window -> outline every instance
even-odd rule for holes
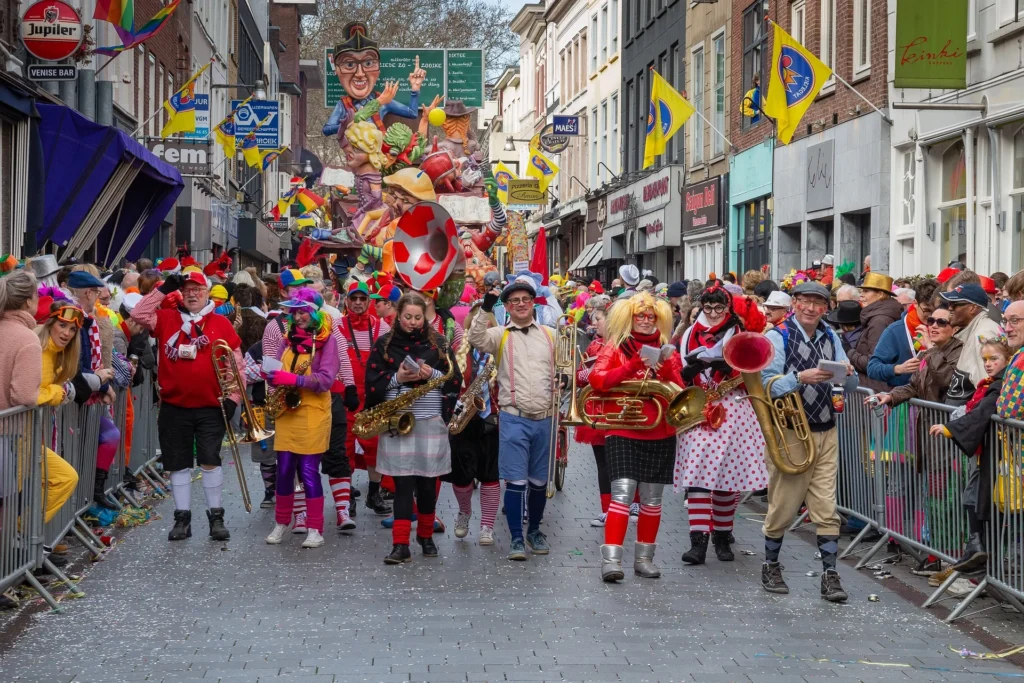
[[[1024,240],[1022,236],[1021,229],[1024,224],[1024,127],[1015,134],[1013,141],[1013,186],[1010,191],[1012,204],[1012,214],[1009,220],[1013,227],[1012,232],[1016,244],[1014,270],[1024,269]]]
[[[173,75],[171,73],[167,73],[167,79],[166,77],[167,84],[166,95],[166,99],[169,99],[176,91],[174,83]],[[163,116],[164,120],[166,124],[167,118],[166,112]],[[207,86],[205,89],[209,93],[209,89]],[[162,109],[162,103],[161,106]]]
[[[563,50],[560,54],[560,83],[559,88],[561,101],[563,102],[567,101],[567,87],[568,79],[566,67],[567,65],[567,50]]]
[[[802,44],[805,42],[805,29],[806,7],[805,0],[799,0],[793,4],[791,10],[791,35],[796,41]]]
[[[692,129],[692,148],[691,165],[703,164],[704,158],[705,124],[702,118],[704,110],[704,86],[705,82],[704,61],[704,49],[702,44],[691,52],[691,80],[692,86],[691,101],[698,115],[690,118]]]
[[[743,272],[753,269],[760,269],[762,265],[770,263],[771,229],[771,215],[767,208],[767,198],[761,198],[743,206],[743,216],[739,231],[737,250],[738,272]]]
[[[645,23],[651,22],[655,18],[653,0],[645,0],[645,14],[644,19]]]
[[[627,152],[623,157],[625,169],[634,171],[636,167],[632,160],[635,146],[635,124],[628,124],[626,129],[623,133],[621,145]],[[625,121],[630,121],[635,94],[634,82],[631,80],[627,82],[627,89],[623,106],[624,118]]]
[[[579,54],[579,64],[577,86],[575,93],[578,93],[586,87],[587,77],[586,59],[588,43],[588,35],[585,31],[580,38]]]
[[[605,163],[611,168],[613,173],[618,173],[619,163],[619,156],[618,151],[620,143],[619,130],[619,110],[618,93],[611,96],[610,114],[612,121],[611,125],[610,144],[610,150],[611,154]]]
[[[594,15],[591,19],[591,29],[590,33],[595,37],[590,46],[590,73],[592,74],[597,72],[598,64],[598,44],[600,41],[596,38],[601,35],[598,28],[598,16]]]
[[[156,87],[156,61],[154,55],[150,54],[148,56],[149,65],[147,82],[148,88],[148,108],[144,110],[140,117],[143,121],[152,114],[156,107],[163,103],[156,103],[157,92]],[[155,136],[155,117],[148,124],[149,136]]]
[[[857,76],[870,69],[871,64],[870,55],[871,44],[870,35],[871,28],[870,5],[870,0],[854,0],[854,32],[853,59],[854,75]]]
[[[609,51],[612,56],[618,51],[618,36],[619,14],[619,5],[618,0],[611,0],[610,4],[609,35],[610,44]]]
[[[831,69],[835,71],[835,33],[836,29],[835,20],[835,0],[820,0],[821,36],[818,56],[823,63]],[[834,85],[834,79],[830,78],[825,85]]]
[[[998,21],[1000,25],[1019,19],[1024,17],[1024,6],[1015,0],[998,0],[997,4],[998,8]],[[971,26],[973,26],[973,15],[969,15],[969,23],[968,34],[971,35]],[[971,2],[968,7],[974,7],[976,13],[976,2]]]
[[[597,151],[598,143],[596,135],[591,135],[590,180],[589,185],[592,190],[600,184],[598,181],[600,170],[598,166],[598,156]],[[597,131],[597,109],[595,106],[590,113],[590,131]]]
[[[633,36],[633,32],[631,30],[632,8],[629,0],[625,0],[625,4],[623,5],[622,22],[623,34],[628,41]],[[615,22],[613,22],[613,29],[615,26]],[[635,2],[638,0],[632,0]],[[614,5],[614,0],[613,1],[613,7]]]
[[[136,121],[136,126],[140,125],[147,115],[145,112],[145,79],[146,63],[145,48],[140,47],[136,53],[136,76],[133,80],[133,85],[136,92],[136,107],[135,111]]]
[[[916,168],[914,151],[910,151],[903,154],[903,187],[902,206],[903,204],[902,221],[904,226],[912,226],[915,221],[915,176]]]
[[[679,43],[671,45],[667,66],[664,71],[663,75],[674,88],[681,93],[685,91],[685,83],[681,82],[685,80],[685,69],[681,61]],[[671,137],[668,148],[668,159],[675,163],[681,163],[681,152],[685,147],[682,134]]]
[[[966,261],[966,221],[967,217],[966,166],[963,141],[957,141],[948,147],[942,155],[942,186],[940,210],[940,220],[941,226],[940,261],[945,264],[952,260]]]
[[[969,42],[977,37],[976,32],[977,0],[968,0],[968,19],[967,38]]]
[[[609,38],[608,33],[608,23],[609,17],[607,4],[601,8],[600,43],[600,63],[603,64],[608,61],[608,42]]]
[[[595,138],[597,137],[597,131],[600,130],[601,141],[600,142],[600,161],[607,163],[609,147],[608,146],[609,123],[608,108],[608,101],[606,100],[601,103],[600,110],[600,128],[593,129]]]
[[[1016,190],[1024,189],[1024,127],[1014,135],[1013,154],[1013,188]]]
[[[725,80],[726,76],[725,33],[724,29],[718,34],[712,37],[712,42],[714,58],[713,71],[713,88],[714,94],[712,120],[714,125],[722,134],[712,133],[712,156],[716,157],[724,154],[725,150],[723,136],[725,132]]]
[[[634,12],[633,33],[634,37],[643,30],[642,5],[643,7],[643,2],[650,0],[634,0]]]
[[[743,13],[743,56],[742,93],[746,93],[753,88],[755,79],[761,88],[761,76],[766,38],[764,26],[763,3],[757,0]],[[756,115],[752,117],[743,116],[742,120],[744,128],[757,123],[762,117]]]

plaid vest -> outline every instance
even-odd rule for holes
[[[786,351],[784,374],[816,368],[820,360],[835,360],[836,339],[833,332],[820,320],[817,329],[825,332],[822,336],[816,333],[813,339],[807,340],[793,317],[787,319],[783,325],[774,329],[782,334]],[[799,389],[810,426],[814,432],[826,431],[834,426],[834,415],[831,397],[832,383],[824,383],[813,385],[800,385]]]

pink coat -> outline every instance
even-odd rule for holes
[[[42,379],[42,347],[39,339],[35,332],[35,321],[31,313],[23,310],[3,312],[0,316],[0,337],[4,342],[0,347],[0,410],[20,406],[36,406]]]

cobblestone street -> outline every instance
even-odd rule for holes
[[[588,524],[598,511],[595,466],[588,450],[573,446],[565,490],[548,506],[544,525],[553,553],[518,564],[506,561],[507,533],[500,517],[494,547],[477,546],[478,508],[465,541],[454,538],[455,500],[447,484],[438,509],[449,530],[436,538],[442,557],[425,561],[415,546],[413,563],[389,568],[380,561],[390,548],[390,534],[365,507],[359,508],[358,529],[350,538],[337,535],[330,512],[324,548],[301,551],[299,536],[291,535],[278,547],[263,542],[272,525],[272,511],[257,509],[248,517],[242,509],[233,472],[226,472],[227,521],[234,539],[224,544],[208,541],[200,483],[193,484],[193,539],[169,545],[172,503],[160,502],[161,520],[129,533],[102,563],[89,568],[82,583],[86,598],[65,603],[64,614],[35,613],[19,633],[4,633],[0,680],[48,682],[190,681],[327,683],[413,681],[754,681],[768,683],[827,681],[987,681],[1020,679],[1024,674],[1009,663],[964,660],[949,648],[988,649],[895,594],[887,585],[845,565],[840,568],[851,601],[843,606],[820,601],[814,547],[790,533],[782,557],[792,595],[768,596],[758,585],[762,548],[759,515],[741,507],[737,530],[737,562],[686,568],[678,558],[688,545],[682,497],[667,494],[658,557],[664,576],[652,582],[628,574],[620,586],[600,582],[598,549],[603,531]],[[260,499],[258,471],[247,466],[254,499]],[[625,555],[631,559],[632,528]]]

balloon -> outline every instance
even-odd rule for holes
[[[445,122],[447,117],[443,109],[437,108],[431,110],[428,116],[428,120],[430,124],[436,127],[442,126]]]

